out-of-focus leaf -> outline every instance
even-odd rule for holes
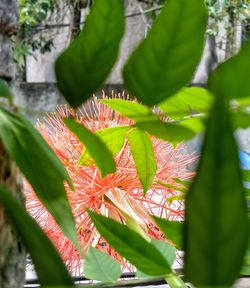
[[[189,118],[179,122],[179,125],[184,128],[189,129],[196,135],[204,131],[205,130],[205,126],[204,122],[206,122],[206,118],[202,117],[193,117]]]
[[[196,134],[190,129],[185,127],[180,124],[169,123],[163,122],[159,120],[154,120],[156,121],[149,121],[137,122],[136,125],[139,128],[146,131],[152,135],[160,139],[167,141],[172,144],[175,145],[183,141],[193,138]]]
[[[147,107],[143,105],[136,102],[127,100],[119,99],[101,99],[100,102],[108,106],[112,109],[120,113],[124,116],[134,120],[137,121],[157,120],[159,118],[154,114],[153,114],[151,110]]]
[[[110,173],[114,173],[116,170],[116,166],[115,162],[111,153],[105,144],[93,133],[81,124],[78,123],[73,119],[68,118],[64,120],[64,121],[68,128],[76,135],[80,142],[84,143],[88,151],[91,156],[95,161],[96,164],[100,170],[103,178],[104,177]]]
[[[76,247],[80,248],[77,238],[74,219],[72,213],[71,208],[68,202],[64,186],[64,181],[67,181],[72,188],[72,183],[63,165],[52,150],[31,123],[22,116],[16,113],[12,113],[0,108],[0,137],[7,151],[11,157],[17,164],[33,188],[35,193],[47,209],[55,219],[58,224],[67,237],[74,243]]]
[[[85,256],[84,263],[84,275],[89,279],[91,279],[101,281],[107,283],[115,283],[120,276],[122,272],[119,263],[110,256],[92,247],[91,246]]]
[[[122,1],[118,0],[111,0],[107,1],[99,0],[95,0],[89,15],[86,20],[86,24],[80,34],[59,57],[56,62],[55,66],[58,88],[70,104],[74,107],[78,107],[85,101],[92,96],[95,91],[100,88],[102,84],[107,77],[117,58],[119,50],[119,44],[124,32],[125,21],[124,20],[124,10]]]
[[[0,186],[0,201],[3,205],[8,213],[8,214],[19,234],[33,261],[40,284],[44,286],[46,285],[55,286],[69,286],[73,287],[73,281],[70,276],[62,260],[53,245],[38,225],[28,213],[26,212],[24,207],[13,197],[11,192],[6,190],[6,188]]]
[[[152,239],[150,243],[158,250],[168,263],[170,266],[170,268],[173,264],[175,260],[176,256],[176,250],[173,246],[162,240]],[[139,278],[152,278],[152,276],[144,273],[139,270],[137,270],[136,275]]]
[[[202,54],[207,15],[205,6],[203,1],[197,0],[184,0],[180,1],[172,0],[168,0],[153,25],[146,38],[133,53],[125,66],[123,74],[126,86],[132,95],[136,97],[145,104],[152,106],[168,98],[188,83],[191,79]]]
[[[165,114],[173,119],[180,119],[188,115],[200,113],[208,113],[212,105],[213,101],[213,95],[209,93],[209,91],[205,89],[197,87],[191,87],[189,88],[184,88],[174,95],[170,97],[163,102],[158,105]]]
[[[138,129],[132,129],[128,134],[128,139],[132,154],[136,167],[137,172],[141,183],[143,188],[145,194],[153,181],[157,170],[157,164],[155,158],[152,144],[151,140],[148,135],[144,132]]]
[[[239,53],[222,64],[213,72],[209,78],[208,82],[208,86],[210,90],[216,95],[222,95],[226,98],[232,99],[246,97],[250,97],[250,83],[249,79],[250,71],[249,58],[250,60],[250,42],[246,42]]]
[[[238,156],[238,151],[233,134],[228,111],[224,99],[218,96],[212,109],[202,150],[200,161],[196,178],[187,195],[185,205],[186,211],[184,227],[185,273],[187,279],[197,286],[224,286],[229,287],[239,275],[247,244],[248,232],[248,218],[245,197],[243,188]]]
[[[171,269],[168,263],[160,253],[153,245],[148,242],[141,236],[126,226],[121,224],[117,222],[112,219],[107,218],[101,215],[95,213],[91,211],[88,211],[90,217],[99,232],[118,253],[125,258],[132,264],[140,270],[145,273],[150,275],[159,276],[165,275],[171,273]]]
[[[112,154],[115,155],[121,150],[124,144],[125,140],[126,134],[131,128],[130,126],[119,126],[117,127],[112,127],[103,129],[96,132],[97,136],[104,142],[109,149]],[[94,161],[85,147],[79,161],[79,165],[91,165],[95,162]]]
[[[241,275],[245,275],[250,276],[250,240],[249,238],[247,250],[245,256],[243,266],[241,271]]]
[[[5,80],[1,79],[0,80],[0,97],[9,98],[9,99],[13,98],[13,95],[11,90],[9,86]]]
[[[232,112],[233,125],[233,129],[235,130],[241,128],[246,128],[250,127],[250,115],[249,113],[239,112],[234,112],[233,114]]]
[[[183,224],[182,222],[172,221],[154,216],[152,216],[160,230],[165,234],[166,238],[170,240],[175,244],[178,249],[182,249],[183,246],[182,241],[183,243],[182,238]]]

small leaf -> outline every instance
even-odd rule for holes
[[[141,183],[143,188],[145,194],[153,181],[157,170],[157,165],[154,154],[152,143],[148,135],[144,132],[137,129],[132,129],[128,134],[128,139],[132,154],[136,167],[137,172]]]
[[[120,113],[124,116],[134,120],[137,121],[157,120],[159,118],[154,114],[153,114],[151,110],[147,107],[143,105],[136,102],[127,100],[119,99],[101,99],[100,102],[108,106],[112,109]]]
[[[1,79],[0,80],[0,97],[2,97],[12,99],[13,97],[12,91],[11,90],[9,86],[5,80]]]
[[[166,241],[154,239],[152,239],[150,243],[158,250],[168,263],[170,267],[172,266],[175,260],[176,256],[176,251],[174,247],[166,242]],[[139,270],[137,270],[136,275],[139,278],[152,278],[152,276],[144,273]]]
[[[119,263],[110,256],[92,247],[91,246],[88,250],[87,254],[85,255],[84,264],[84,273],[85,277],[89,279],[101,281],[107,283],[115,283],[120,276],[122,272]]]
[[[229,113],[227,109],[223,98],[218,96],[212,109],[210,117],[208,121],[206,134],[196,178],[187,194],[185,203],[186,213],[184,228],[185,268],[185,276],[196,286],[231,286],[239,274],[243,260],[247,244],[248,234],[248,219],[247,210],[238,156],[238,149],[236,145],[230,121]]]
[[[146,105],[152,106],[163,101],[175,93],[190,81],[200,60],[203,48],[204,36],[206,28],[206,9],[203,1],[197,0],[184,0],[180,1],[172,0],[168,0],[153,25],[146,38],[133,53],[125,66],[123,73],[125,84],[131,94],[135,96]]]
[[[55,69],[58,87],[60,91],[71,105],[76,108],[93,95],[94,92],[99,89],[111,70],[117,58],[119,50],[119,44],[124,32],[125,23],[124,18],[124,10],[122,1],[118,0],[111,0],[107,1],[99,0],[95,0],[83,29],[80,34],[58,58],[55,65]]]
[[[180,192],[185,193],[187,192],[187,188],[179,187],[175,185],[164,182],[160,180],[156,180],[155,182],[161,185],[161,186],[169,188]]]
[[[117,222],[112,219],[107,218],[101,215],[95,213],[91,211],[88,211],[89,215],[95,226],[99,232],[118,253],[136,267],[143,272],[150,275],[159,276],[165,275],[171,272],[171,268],[167,262],[157,249],[153,245],[148,242],[141,236],[126,226],[121,224]]]
[[[67,181],[72,189],[72,183],[63,165],[52,150],[31,123],[22,116],[17,113],[12,113],[4,109],[0,108],[0,137],[7,151],[13,160],[14,160],[33,188],[35,193],[47,209],[55,219],[58,224],[67,237],[80,249],[75,228],[75,224],[70,205],[69,205],[64,186],[64,181]]]
[[[160,230],[165,234],[166,238],[170,240],[176,245],[177,249],[182,249],[182,237],[183,223],[181,222],[174,221],[170,221],[166,219],[160,218],[152,215],[152,216]]]
[[[234,130],[241,128],[249,128],[250,124],[250,115],[249,113],[239,112],[236,112],[232,113],[232,115],[233,123],[232,121],[233,127]]]
[[[104,143],[94,134],[89,130],[83,126],[84,125],[77,123],[74,119],[70,119],[68,118],[64,120],[65,123],[72,132],[76,135],[80,142],[83,142],[91,156],[95,161],[96,164],[100,170],[103,178],[104,177],[110,173],[114,173],[116,170],[116,165],[111,153]]]
[[[53,245],[35,221],[25,210],[23,206],[13,197],[11,192],[6,190],[4,187],[0,186],[0,202],[2,203],[19,234],[27,250],[31,256],[33,263],[34,263],[36,272],[38,276],[39,282],[42,286],[48,285],[53,286],[65,286],[69,285],[72,287],[74,287],[73,281],[68,272],[62,260]]]
[[[103,129],[96,132],[96,134],[103,142],[108,148],[113,155],[115,155],[120,152],[124,144],[125,140],[126,134],[131,128],[130,126],[119,126],[117,127],[112,127]],[[85,147],[79,161],[79,165],[92,165],[94,161],[93,160],[91,156],[89,155],[88,151]]]
[[[246,42],[239,53],[222,64],[210,75],[208,82],[208,86],[211,92],[212,92],[216,95],[221,95],[228,99],[232,99],[245,97],[250,96],[250,80],[249,82],[250,68],[249,62],[250,56],[250,42]]]
[[[209,91],[205,89],[197,87],[192,87],[186,88],[181,89],[178,93],[170,97],[163,102],[158,105],[165,114],[173,119],[180,119],[188,115],[200,113],[208,113],[212,105],[213,101],[213,95],[209,93]]]
[[[155,121],[148,121],[138,122],[137,121],[136,126],[142,130],[146,131],[150,134],[158,138],[166,141],[175,145],[181,142],[186,140],[191,139],[195,136],[195,133],[190,129],[185,127],[180,124],[168,123],[157,120]]]

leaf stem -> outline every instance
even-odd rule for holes
[[[172,274],[168,274],[165,278],[165,279],[167,283],[172,288],[188,288],[188,287],[178,275],[174,273],[170,273]]]

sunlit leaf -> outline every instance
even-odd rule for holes
[[[121,270],[120,264],[110,256],[103,252],[92,247],[91,246],[85,256],[84,263],[84,275],[89,279],[91,279],[101,281],[107,283],[115,283],[122,273]]]
[[[148,135],[144,132],[138,129],[132,129],[128,134],[128,139],[132,154],[136,166],[136,170],[143,188],[144,193],[146,193],[149,187],[152,183],[154,179],[157,169],[157,164],[155,158],[152,144],[151,140]]]
[[[250,127],[250,115],[249,113],[239,112],[234,112],[233,114],[232,112],[233,126],[234,130],[241,128],[246,128]]]
[[[206,9],[203,1],[197,0],[184,0],[180,1],[172,0],[168,0],[162,10],[149,32],[147,37],[132,54],[125,66],[123,74],[126,86],[131,94],[136,97],[145,104],[152,106],[166,99],[175,93],[190,81],[193,76],[196,67],[199,62],[203,49],[204,35],[206,28]]]
[[[17,113],[12,113],[0,108],[0,137],[7,151],[11,157],[17,164],[22,172],[33,188],[35,193],[47,209],[52,215],[67,237],[78,247],[78,243],[74,220],[64,187],[64,181],[67,181],[72,188],[72,183],[64,167],[52,150],[34,127],[22,116]]]
[[[166,238],[170,240],[175,244],[178,249],[182,249],[183,245],[182,240],[183,224],[182,222],[172,221],[170,221],[166,219],[157,217],[156,216],[152,216],[160,230],[165,234]]]
[[[161,276],[166,274],[171,273],[171,269],[169,265],[162,255],[158,251],[153,245],[148,242],[141,236],[126,226],[121,224],[117,222],[112,219],[107,218],[101,215],[95,213],[91,211],[88,211],[91,219],[99,232],[118,253],[125,258],[132,264],[140,270],[145,273],[150,275]]]
[[[231,286],[239,274],[246,248],[248,235],[248,218],[245,197],[243,188],[238,156],[238,151],[233,134],[228,110],[222,97],[217,97],[208,122],[206,134],[202,150],[201,157],[196,178],[187,195],[185,205],[186,211],[184,227],[185,269],[185,275],[195,286]]]
[[[208,113],[212,105],[213,101],[213,95],[210,94],[208,90],[202,88],[196,87],[191,87],[189,88],[184,88],[174,95],[170,97],[163,102],[158,105],[165,114],[173,119],[180,119],[188,115],[203,113]]]
[[[57,286],[64,286],[68,285],[73,287],[73,281],[70,276],[62,260],[53,245],[35,221],[27,213],[22,205],[13,197],[11,192],[6,190],[4,187],[0,186],[0,202],[5,208],[8,213],[8,215],[12,221],[33,261],[40,284],[44,286],[46,285]]]
[[[107,77],[118,56],[120,41],[123,35],[125,23],[124,18],[124,10],[122,1],[118,0],[111,0],[107,1],[99,0],[95,0],[83,29],[80,34],[59,57],[56,62],[55,66],[58,88],[67,100],[73,107],[77,107],[93,95],[95,91],[100,88],[102,84]]]
[[[120,113],[124,116],[134,120],[137,121],[158,120],[157,116],[153,114],[151,110],[147,107],[143,105],[136,102],[127,100],[119,99],[101,99],[100,102],[108,106],[112,109]]]
[[[239,53],[222,64],[213,72],[209,78],[208,85],[209,89],[216,95],[223,95],[227,98],[232,99],[246,97],[250,96],[250,80],[249,82],[250,68],[249,62],[250,56],[250,42],[246,42]]]
[[[124,144],[125,140],[126,134],[131,128],[130,126],[119,126],[115,127],[112,127],[103,129],[96,132],[98,136],[106,145],[112,154],[115,155],[121,150]],[[91,165],[95,162],[94,161],[85,147],[79,161],[79,165]]]
[[[76,135],[80,142],[84,143],[88,151],[91,156],[95,161],[96,164],[100,170],[103,178],[104,177],[110,173],[114,173],[116,170],[116,166],[115,162],[111,153],[107,147],[96,135],[86,128],[81,124],[78,123],[73,119],[68,118],[64,120],[65,123],[72,132]]]

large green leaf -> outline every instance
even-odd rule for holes
[[[101,215],[95,213],[91,211],[88,211],[89,215],[99,232],[118,253],[125,258],[132,264],[140,270],[145,273],[150,275],[161,276],[166,274],[171,273],[171,269],[168,263],[160,253],[153,245],[148,242],[141,236],[126,226],[121,224],[117,222],[112,219],[107,218]]]
[[[182,239],[183,224],[182,222],[172,221],[154,216],[152,216],[154,219],[157,225],[160,229],[165,235],[167,239],[171,240],[176,246],[178,249],[182,249],[183,246]]]
[[[122,272],[119,263],[110,256],[92,247],[91,246],[85,256],[84,263],[84,275],[89,279],[91,279],[101,281],[107,283],[115,283],[120,276]]]
[[[36,194],[55,219],[67,237],[79,248],[76,232],[74,220],[70,206],[68,202],[64,186],[64,181],[67,181],[72,188],[72,183],[64,167],[52,150],[31,123],[22,116],[17,113],[12,113],[0,108],[0,137],[7,151],[11,157],[17,164],[26,178],[32,186]]]
[[[0,202],[5,208],[8,214],[20,236],[27,250],[31,256],[39,279],[39,283],[44,286],[46,285],[57,286],[64,286],[69,285],[73,287],[73,281],[71,278],[58,253],[53,245],[41,229],[31,217],[27,213],[22,205],[13,197],[11,192],[6,190],[6,188],[0,186]]]
[[[246,248],[248,235],[248,220],[247,211],[238,156],[238,151],[233,134],[228,110],[222,97],[217,97],[208,122],[206,134],[202,150],[201,157],[196,178],[187,195],[185,205],[186,211],[184,227],[185,273],[187,279],[197,286],[231,286],[239,274]]]
[[[162,10],[152,27],[147,37],[132,54],[125,67],[123,73],[126,86],[131,94],[135,96],[145,104],[152,106],[164,100],[175,93],[191,80],[196,67],[199,62],[203,49],[204,35],[206,28],[206,9],[203,1],[197,0],[184,0],[180,1],[172,0],[168,0]]]
[[[127,100],[119,99],[101,99],[100,102],[108,106],[112,109],[120,113],[124,116],[134,120],[137,121],[157,120],[159,118],[154,114],[152,113],[151,109],[143,105],[136,102]]]
[[[93,6],[87,19],[84,27],[80,34],[58,58],[55,65],[55,69],[59,90],[73,107],[77,107],[90,97],[96,90],[100,88],[102,84],[108,75],[117,58],[119,49],[119,44],[124,32],[124,12],[122,0],[111,0],[107,1],[99,0],[95,0]]]
[[[205,89],[197,87],[192,87],[188,88],[184,88],[174,95],[170,97],[163,102],[159,104],[160,109],[165,112],[167,116],[171,117],[173,119],[179,119],[189,115],[200,113],[205,113],[209,112],[213,102],[213,96]]]
[[[218,67],[211,75],[209,78],[208,85],[209,89],[216,95],[224,95],[225,97],[230,99],[239,98],[250,96],[250,80],[249,82],[250,68],[249,62],[250,56],[250,42],[246,42],[239,53],[239,54],[231,58]]]
[[[137,172],[141,183],[143,188],[144,193],[146,193],[149,187],[152,183],[154,179],[157,169],[157,165],[154,154],[152,143],[150,137],[144,132],[138,129],[132,129],[128,134],[128,139],[132,154],[136,167]]]
[[[138,122],[135,125],[141,129],[146,131],[152,135],[160,139],[162,139],[171,143],[175,145],[183,141],[188,140],[194,137],[196,133],[195,133],[190,129],[185,127],[180,124],[169,123],[163,122],[159,120],[148,121]]]
[[[121,150],[124,144],[125,140],[126,134],[131,128],[130,126],[119,126],[115,127],[112,127],[103,129],[96,132],[96,134],[106,145],[112,154],[115,155]],[[93,164],[93,160],[88,151],[85,147],[79,161],[79,165],[91,165]]]
[[[68,127],[86,147],[88,151],[91,156],[95,161],[96,164],[100,170],[103,178],[104,177],[110,173],[114,173],[116,170],[116,166],[115,162],[111,153],[107,147],[96,135],[86,128],[81,124],[78,123],[73,119],[68,118],[64,120],[65,123]]]

